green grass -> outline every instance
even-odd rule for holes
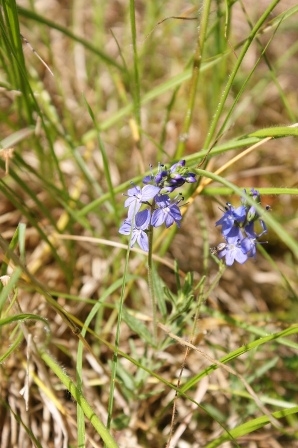
[[[296,447],[298,442],[297,335],[297,222],[297,67],[298,8],[294,1],[192,1],[186,10],[184,2],[107,2],[39,3],[4,0],[0,7],[0,127],[1,261],[0,326],[0,414],[0,445],[51,446],[51,442],[60,447],[203,447],[260,445],[262,437],[278,446]],[[134,181],[137,185],[157,162],[170,165],[182,157],[197,175],[198,184],[183,187],[184,200],[182,229],[155,230],[148,285],[146,254],[135,248],[128,250],[127,239],[117,232],[126,212],[123,195]],[[236,206],[244,188],[256,187],[262,194],[262,205],[270,204],[270,213],[257,206],[269,230],[255,260],[228,268],[208,250],[222,240],[216,223],[227,200]],[[152,293],[157,301],[152,310]]]

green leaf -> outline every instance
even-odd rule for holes
[[[153,345],[154,344],[153,337],[151,333],[141,320],[140,320],[135,317],[124,308],[123,311],[123,319],[126,323],[131,329],[134,332],[139,335],[142,340],[145,341],[151,345]]]
[[[298,125],[293,125],[295,126],[279,126],[268,128],[261,129],[249,134],[248,136],[251,137],[265,138],[268,137],[279,138],[293,136],[298,136]]]

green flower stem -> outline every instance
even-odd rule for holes
[[[152,307],[153,329],[153,334],[155,343],[157,343],[157,331],[156,302],[154,289],[153,272],[153,227],[151,224],[148,231],[148,244],[149,248],[148,253],[148,284]]]

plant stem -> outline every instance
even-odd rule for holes
[[[148,254],[148,283],[150,296],[151,300],[152,308],[153,330],[153,334],[155,343],[157,343],[157,329],[156,304],[154,287],[153,274],[154,276],[153,269],[153,256],[152,258],[153,252],[153,227],[151,224],[148,231],[148,243],[149,247]]]

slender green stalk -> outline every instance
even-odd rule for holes
[[[125,290],[127,278],[128,266],[130,251],[130,249],[128,249],[126,254],[126,258],[124,271],[122,283],[121,294],[119,303],[117,325],[116,329],[115,344],[115,348],[113,356],[112,365],[111,377],[110,384],[111,384],[110,388],[108,405],[108,409],[107,428],[110,428],[112,420],[114,400],[114,394],[117,371],[120,340],[121,326],[123,315],[123,310],[125,294]]]
[[[101,152],[103,163],[104,171],[108,186],[111,197],[111,200],[113,208],[113,212],[115,216],[115,222],[119,225],[120,223],[120,219],[118,215],[118,209],[114,191],[111,174],[110,172],[109,161],[105,146],[102,140],[98,126],[92,109],[86,99],[85,99],[88,110],[90,115],[93,122],[94,127],[97,131],[97,137],[99,148]]]
[[[196,95],[197,85],[198,83],[204,45],[206,39],[208,20],[210,10],[211,0],[206,0],[204,3],[203,12],[195,53],[194,57],[192,73],[190,84],[189,98],[186,112],[182,128],[181,137],[175,154],[174,159],[180,159],[184,152],[186,142],[192,119]]]
[[[151,301],[152,307],[153,330],[153,334],[155,343],[157,343],[157,330],[156,303],[154,287],[153,274],[154,276],[153,268],[154,270],[153,263],[153,227],[151,224],[148,231],[148,243],[149,247],[148,254],[148,284]]]
[[[140,106],[141,102],[140,95],[140,85],[139,68],[138,64],[139,64],[137,48],[136,22],[135,17],[135,0],[130,0],[130,20],[132,39],[133,52],[134,70],[134,87],[133,91],[134,103],[134,109],[136,120],[140,130],[141,124],[141,119]]]
[[[268,343],[278,341],[278,339],[287,337],[293,334],[297,335],[298,331],[298,325],[297,324],[290,326],[284,330],[269,335],[263,336],[256,340],[240,347],[230,352],[218,360],[221,364],[227,363],[249,351]],[[212,364],[193,377],[189,380],[182,386],[181,391],[185,393],[201,380],[203,378],[218,368],[218,365]]]

